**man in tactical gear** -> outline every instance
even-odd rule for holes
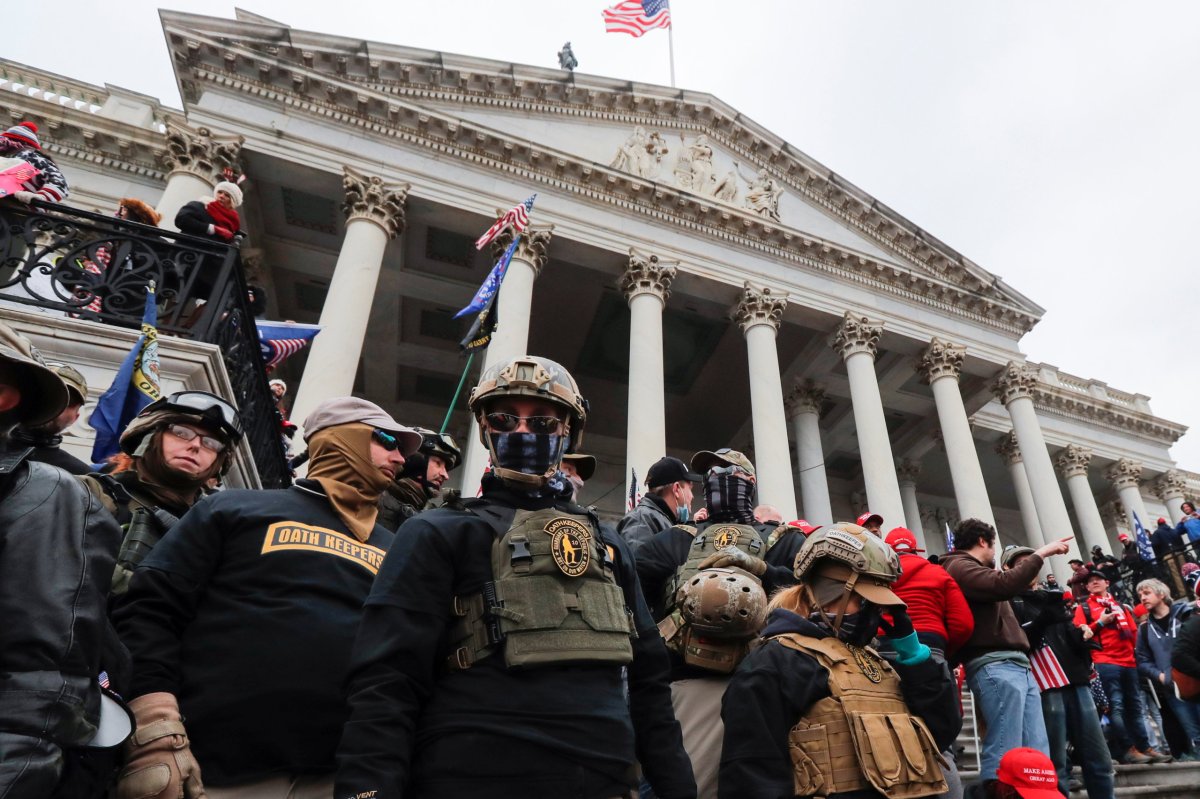
[[[661,798],[695,797],[695,786],[669,701],[666,652],[641,597],[630,556],[621,539],[602,530],[593,513],[564,500],[565,479],[559,467],[565,452],[578,448],[589,409],[573,378],[560,364],[535,356],[523,356],[487,367],[468,400],[494,468],[483,480],[481,498],[467,500],[463,509],[437,508],[405,522],[365,604],[347,686],[351,712],[338,752],[337,797],[435,797],[439,799],[512,799],[528,797],[602,799],[629,795],[637,761]]]
[[[657,534],[677,524],[685,524],[691,521],[690,515],[694,486],[703,481],[703,477],[689,470],[688,466],[678,459],[670,456],[665,456],[650,467],[646,477],[647,494],[643,496],[636,507],[622,518],[617,529],[634,554]]]
[[[956,688],[945,663],[932,658],[929,648],[919,641],[901,600],[890,590],[900,571],[896,554],[876,536],[855,524],[839,523],[812,533],[797,556],[794,574],[799,583],[773,596],[761,646],[752,651],[730,682],[723,699],[724,742],[720,765],[720,799],[748,797],[819,796],[902,799],[939,795],[946,791],[938,753],[949,746],[962,728]],[[870,645],[881,624],[898,657],[892,663],[882,658]],[[891,613],[892,622],[884,622],[884,610]]]
[[[201,499],[207,481],[228,471],[233,449],[243,437],[241,420],[235,408],[223,398],[203,391],[187,390],[163,397],[147,406],[133,419],[120,436],[121,451],[132,460],[129,468],[109,474],[89,474],[80,479],[126,530],[113,579],[113,594],[125,593],[133,570],[188,509]]]
[[[33,448],[30,460],[46,463],[76,475],[83,475],[92,471],[91,466],[61,448],[62,433],[78,421],[81,410],[87,398],[88,390],[85,378],[74,368],[65,364],[51,364],[50,366],[65,384],[70,396],[67,407],[53,419],[43,424],[34,426],[19,426],[12,431],[11,438],[14,444]]]
[[[209,799],[283,799],[296,796],[332,798],[334,757],[346,710],[341,689],[362,607],[393,535],[376,523],[378,498],[422,439],[368,400],[342,396],[320,403],[303,423],[310,454],[308,476],[285,490],[225,490],[198,503],[171,529],[135,571],[128,591],[114,610],[114,621],[135,662],[130,701],[138,724],[119,783],[118,795],[160,799],[204,797],[201,767]]]
[[[581,493],[587,482],[594,475],[597,463],[595,456],[579,453],[566,453],[560,464],[560,470],[566,478],[568,484],[566,498],[578,504],[581,502]]]
[[[422,442],[417,452],[406,459],[403,470],[380,498],[378,523],[390,530],[395,531],[407,520],[429,507],[462,459],[460,450],[452,437],[424,428],[412,428],[422,436]]]
[[[104,796],[114,757],[104,763],[104,751],[85,749],[97,734],[102,707],[100,673],[107,668],[115,687],[123,683],[129,666],[104,612],[121,531],[99,502],[64,470],[29,459],[30,448],[14,445],[8,435],[16,423],[38,426],[55,419],[69,405],[68,388],[25,338],[0,322],[0,615],[4,620],[0,627],[0,797],[85,799]]]

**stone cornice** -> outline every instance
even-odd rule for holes
[[[648,294],[658,298],[661,302],[665,303],[670,294],[670,287],[677,273],[678,262],[662,262],[657,255],[642,253],[631,247],[627,268],[623,273],[619,282],[620,288],[627,302],[639,295]]]
[[[1174,443],[1187,431],[1187,427],[1129,407],[1106,401],[1037,380],[1035,374],[1035,382],[1032,388],[1032,395],[1035,407],[1039,411],[1091,425],[1114,428],[1142,436],[1169,446]]]
[[[1086,476],[1093,453],[1088,449],[1072,443],[1059,452],[1055,459],[1055,465],[1065,479],[1082,475]]]
[[[385,91],[378,80],[368,80],[371,70],[401,69],[405,63],[370,59],[362,50],[338,54],[297,48],[295,32],[288,30],[292,47],[268,40],[271,27],[241,23],[229,31],[236,44],[187,28],[186,21],[213,31],[229,21],[165,12],[164,24],[185,99],[195,101],[202,85],[301,110],[332,122],[359,128],[365,134],[397,140],[645,215],[892,295],[1013,334],[1028,332],[1042,311],[1009,289],[1001,291],[998,279],[961,260],[931,265],[918,258],[908,258],[922,267],[911,268],[879,260],[685,191],[649,181],[408,102],[437,97]],[[665,127],[701,130],[806,197],[824,196],[827,209],[840,204],[810,184],[831,187],[840,185],[829,172],[806,167],[800,154],[788,147],[766,148],[740,117],[720,114],[705,95],[691,105],[655,98],[648,104],[615,81],[603,89],[586,89],[615,103],[662,115],[646,119]],[[502,75],[468,74],[467,85],[493,105],[509,83],[521,91],[502,107],[537,101],[561,107],[577,89],[559,79],[518,80],[511,71]],[[845,202],[836,215],[857,229],[861,223],[894,243],[915,235],[900,218],[872,221],[871,208],[882,215],[883,207],[871,199],[856,212]],[[408,64],[411,73],[442,83],[448,70],[428,64]],[[463,71],[450,69],[457,77],[437,89],[446,100],[459,98]],[[578,113],[613,113],[579,99]],[[937,251],[923,239],[917,251]],[[251,41],[256,31],[265,40]]]

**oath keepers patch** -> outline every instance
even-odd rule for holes
[[[362,543],[351,536],[334,530],[306,525],[291,521],[271,523],[265,536],[261,554],[285,551],[308,551],[328,554],[357,563],[372,574],[377,574],[385,553],[382,549]]]
[[[723,526],[711,531],[714,538],[714,544],[716,549],[723,549],[737,544],[739,535],[739,531],[736,527],[728,526]]]
[[[573,518],[555,518],[545,525],[544,531],[551,536],[551,554],[558,568],[567,576],[578,577],[586,572],[591,560],[591,530],[583,523]]]

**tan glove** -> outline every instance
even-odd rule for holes
[[[201,779],[200,769],[190,750],[190,745],[181,718],[176,698],[167,692],[149,694],[133,699],[128,703],[136,718],[137,727],[126,746],[126,764],[118,778],[116,799],[207,799]]]
[[[764,574],[767,568],[767,563],[763,560],[748,554],[732,545],[719,550],[706,558],[698,564],[698,569],[717,568],[738,568],[760,577]]]

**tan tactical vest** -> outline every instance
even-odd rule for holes
[[[492,550],[492,579],[479,594],[455,598],[453,612],[459,620],[450,633],[451,649],[446,662],[450,669],[464,669],[502,647],[505,666],[515,668],[574,663],[629,664],[632,660],[633,620],[613,571],[613,555],[587,516],[568,514],[553,508],[534,511],[518,510],[506,532],[497,529]]]
[[[910,714],[902,697],[899,678],[893,668],[870,648],[851,648],[834,638],[819,639],[789,633],[770,639],[813,657],[827,670],[831,697],[813,703],[789,733],[789,748],[793,764],[795,796],[823,797],[842,792],[873,788],[891,799],[911,799],[942,794],[948,789],[942,770],[944,762],[923,719]]]

